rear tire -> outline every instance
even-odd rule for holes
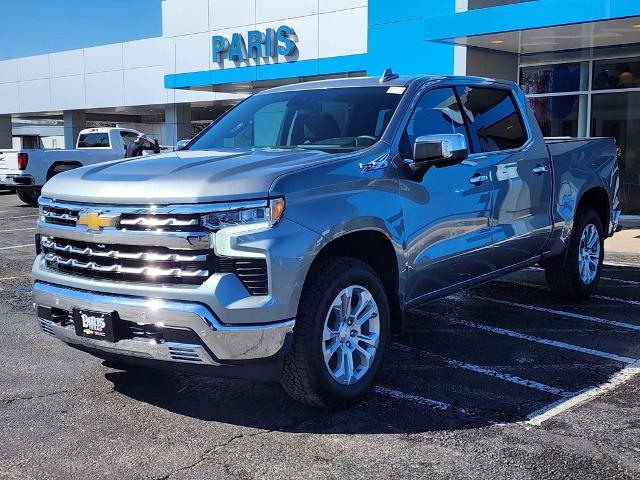
[[[38,206],[38,200],[41,193],[41,188],[30,188],[28,189],[17,189],[16,193],[19,199],[26,204],[32,206]]]
[[[311,405],[326,408],[341,408],[357,401],[369,391],[382,365],[383,356],[389,337],[390,316],[388,302],[382,282],[374,270],[363,261],[342,257],[327,257],[318,261],[309,274],[300,302],[294,330],[294,342],[291,350],[285,358],[281,374],[281,384],[288,394],[297,401]]]
[[[587,298],[593,294],[596,290],[600,279],[604,256],[604,236],[601,220],[593,209],[582,207],[577,210],[571,235],[568,242],[564,263],[558,259],[552,260],[544,265],[547,284],[552,292],[562,298],[577,300]]]

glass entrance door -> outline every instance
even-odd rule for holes
[[[623,182],[622,195],[622,211],[627,214],[640,214],[640,92],[623,92],[618,93],[594,94],[592,100],[592,123],[591,132],[592,136],[601,136],[614,137],[619,145],[621,154],[619,162]]]

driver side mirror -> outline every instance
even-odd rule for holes
[[[431,166],[444,166],[456,164],[461,162],[467,158],[469,154],[469,149],[466,138],[463,134],[440,134],[436,135],[431,135],[421,136],[416,139],[413,145],[413,159],[405,160],[407,166],[413,175],[417,176],[423,173]]]

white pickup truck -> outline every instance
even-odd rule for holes
[[[141,133],[135,130],[120,128],[88,128],[80,132],[75,149],[38,149],[0,150],[0,188],[8,188],[15,189],[18,196],[23,202],[36,206],[43,184],[56,174],[79,167],[124,158],[127,145],[135,140]],[[153,152],[154,146],[151,142],[145,141],[145,150]]]

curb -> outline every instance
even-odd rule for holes
[[[620,224],[624,229],[640,228],[640,215],[622,215],[620,218]]]

